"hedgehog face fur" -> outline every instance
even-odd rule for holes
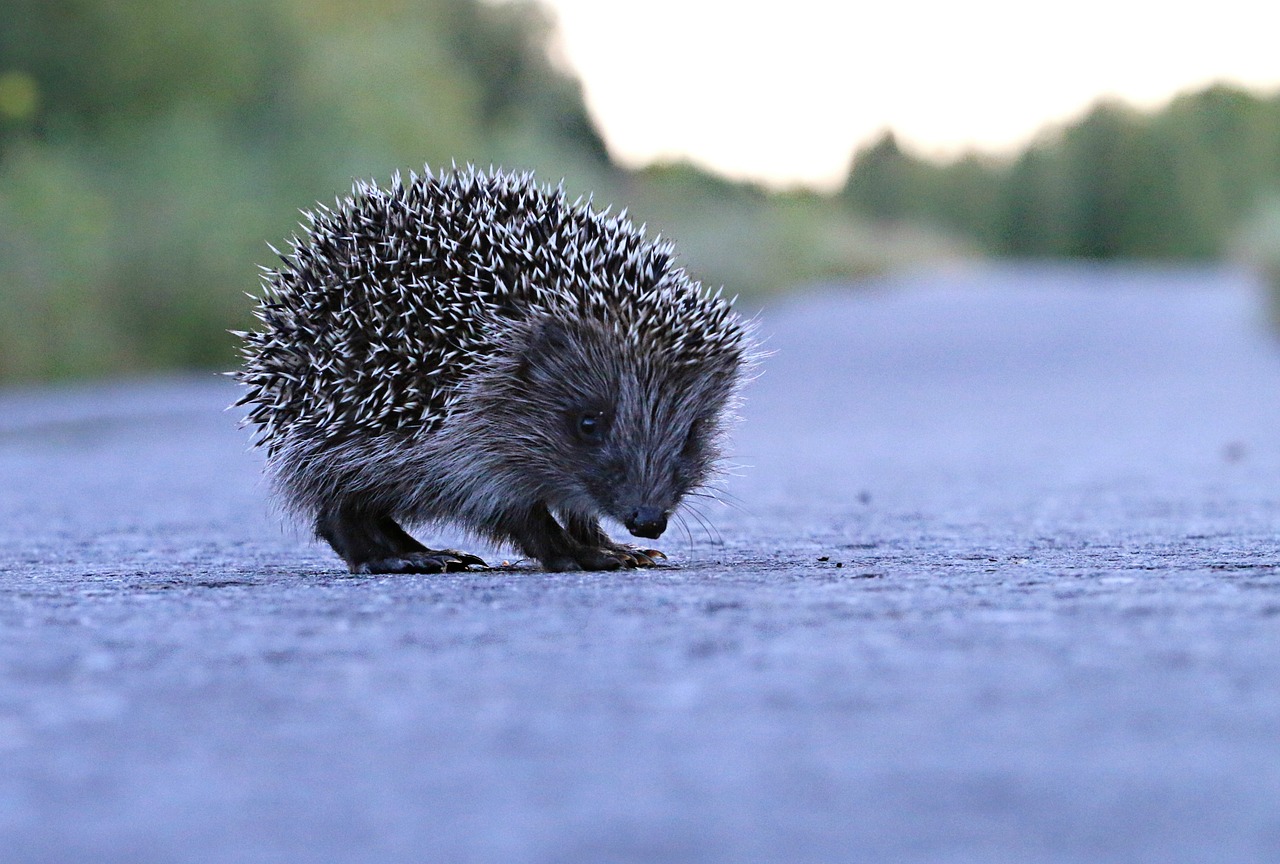
[[[473,555],[425,549],[398,524],[452,521],[476,534],[514,545],[549,569],[602,569],[651,564],[660,553],[614,544],[598,526],[601,515],[622,521],[637,537],[657,538],[683,497],[706,482],[718,460],[718,443],[750,356],[749,330],[718,293],[710,295],[675,265],[670,245],[649,240],[624,217],[598,213],[522,176],[469,169],[394,181],[389,190],[358,183],[351,198],[307,216],[310,226],[277,270],[266,271],[258,332],[245,334],[244,404],[268,454],[268,467],[289,506],[315,520],[316,529],[356,572],[435,572],[480,563]]]
[[[554,511],[588,517],[600,513],[614,518],[640,536],[656,538],[685,493],[706,481],[717,455],[715,443],[720,411],[732,396],[736,364],[732,356],[710,356],[703,362],[676,362],[663,352],[656,355],[589,322],[548,319],[534,324],[518,352],[508,360],[515,365],[486,383],[498,385],[473,397],[486,418],[503,422],[521,451],[517,472],[537,487],[537,495]]]

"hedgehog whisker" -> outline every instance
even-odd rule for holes
[[[721,476],[729,476],[733,477],[742,476],[741,472],[745,470],[752,470],[755,466],[750,463],[742,462],[734,462],[722,460],[717,465],[717,473]]]
[[[722,506],[728,507],[745,515],[752,515],[751,511],[739,497],[722,489],[711,487],[702,487],[711,491],[694,490],[688,493],[688,496],[714,502]]]
[[[673,520],[680,528],[686,536],[688,544],[688,554],[690,562],[694,560],[695,554],[694,541],[690,530],[684,517],[682,512],[677,511],[673,515]]]
[[[720,533],[701,511],[690,502],[685,506],[688,511],[700,524],[707,535],[710,542],[714,545],[723,545],[723,538]]]
[[[747,512],[744,502],[739,496],[724,489],[716,488],[712,497],[720,503],[726,506],[732,507],[743,512]]]

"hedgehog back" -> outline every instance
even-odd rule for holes
[[[308,221],[277,269],[265,270],[263,295],[256,313],[262,328],[243,335],[246,363],[238,378],[249,388],[238,404],[250,405],[247,420],[260,428],[258,442],[273,451],[297,436],[330,440],[362,436],[429,433],[445,422],[460,381],[501,348],[504,325],[538,315],[596,319],[617,334],[620,345],[666,354],[668,362],[701,362],[716,354],[740,357],[745,336],[727,301],[705,293],[675,263],[670,244],[649,240],[624,217],[594,212],[588,203],[569,204],[562,190],[537,186],[531,176],[469,170],[394,179],[389,188],[358,182],[349,197],[304,214]]]

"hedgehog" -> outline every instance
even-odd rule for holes
[[[307,212],[286,253],[271,247],[282,264],[263,270],[254,331],[240,333],[244,363],[234,375],[246,389],[236,406],[248,406],[242,424],[255,427],[273,485],[289,511],[308,521],[354,573],[440,573],[486,566],[482,558],[452,549],[430,549],[408,533],[406,527],[454,523],[468,535],[515,548],[550,572],[654,566],[662,552],[612,541],[600,524],[606,516],[646,541],[659,538],[676,508],[690,494],[707,494],[746,371],[754,364],[752,329],[722,292],[704,287],[677,264],[673,245],[626,218],[537,182],[532,174],[468,168],[394,176],[388,188],[357,180],[349,196]]]

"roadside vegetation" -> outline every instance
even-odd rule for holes
[[[1145,113],[1117,101],[1101,101],[1072,123],[1046,130],[1019,153],[1001,160],[970,153],[952,161],[929,160],[903,149],[890,131],[857,152],[841,197],[853,213],[874,219],[922,224],[967,238],[989,255],[1214,260],[1224,255],[1245,227],[1280,202],[1280,93],[1265,96],[1221,84],[1178,97],[1160,110]]]
[[[1108,104],[1004,164],[976,156],[941,164],[905,152],[889,135],[857,154],[841,193],[779,192],[717,178],[687,165],[661,165],[630,172],[615,164],[585,107],[577,80],[549,58],[554,24],[536,3],[463,0],[275,0],[198,0],[180,5],[151,0],[12,0],[0,6],[0,307],[0,382],[81,378],[174,368],[226,369],[237,361],[228,329],[246,326],[258,265],[272,263],[266,242],[280,243],[295,230],[299,209],[346,192],[354,178],[388,179],[392,172],[467,163],[534,169],[542,180],[621,208],[673,240],[694,276],[751,298],[814,280],[848,279],[913,263],[983,254],[1196,257],[1220,256],[1280,177],[1280,101],[1226,89],[1188,96],[1153,117]]]

